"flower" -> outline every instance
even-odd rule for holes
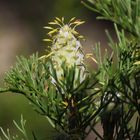
[[[77,73],[80,71],[81,75],[80,82],[83,81],[84,77],[85,68],[83,64],[84,56],[83,52],[82,51],[82,46],[79,40],[81,37],[78,32],[75,31],[75,27],[85,22],[81,21],[78,21],[74,19],[76,18],[71,19],[69,23],[68,24],[64,24],[64,20],[63,18],[61,19],[56,18],[54,21],[55,22],[50,22],[51,25],[56,25],[59,27],[55,29],[51,27],[47,27],[48,29],[52,29],[48,34],[50,35],[52,42],[51,46],[51,50],[52,56],[51,54],[50,58],[52,61],[52,62],[57,74],[57,78],[60,80],[64,79],[64,72],[62,66],[63,63],[65,63],[65,66],[69,69],[74,68],[72,67],[76,66],[75,73],[75,75],[79,76],[78,75]],[[52,82],[54,83],[56,82],[53,77]]]

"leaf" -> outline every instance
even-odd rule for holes
[[[12,139],[8,136],[9,135],[5,133],[2,127],[0,127],[2,133],[7,140],[11,140]],[[7,130],[8,132],[8,129]]]

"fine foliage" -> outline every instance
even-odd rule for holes
[[[24,95],[31,103],[35,111],[47,118],[49,123],[61,134],[54,138],[56,140],[62,139],[77,140],[84,140],[92,132],[96,135],[95,139],[106,140],[135,140],[140,139],[140,45],[139,47],[140,41],[140,0],[87,0],[82,2],[85,6],[102,15],[97,19],[105,19],[114,22],[114,27],[118,41],[116,42],[112,39],[108,31],[106,31],[109,40],[108,44],[113,52],[109,53],[106,49],[105,54],[101,54],[101,50],[100,43],[96,44],[91,54],[83,54],[82,47],[80,40],[84,38],[76,31],[76,27],[84,23],[84,21],[77,20],[73,18],[66,24],[64,18],[57,18],[47,26],[43,28],[50,30],[48,34],[49,38],[43,40],[45,41],[49,41],[50,45],[43,56],[38,56],[38,53],[34,54],[28,58],[22,57],[17,57],[17,63],[7,74],[5,80],[5,88],[0,89],[0,92],[10,92]],[[98,69],[91,72],[88,69],[84,60],[89,57],[97,64]],[[21,128],[15,121],[14,123],[18,129],[23,135],[25,140],[29,140],[24,127],[25,123],[22,116],[21,118]],[[7,140],[16,140],[19,138],[11,137],[9,131],[5,132],[1,129],[4,136]],[[103,133],[96,129],[96,125],[100,125]],[[34,133],[32,139],[37,140]],[[95,56],[93,59],[92,55]]]

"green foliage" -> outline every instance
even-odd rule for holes
[[[37,53],[27,59],[23,57],[18,57],[16,66],[12,68],[5,78],[6,87],[0,91],[3,92],[9,91],[12,92],[22,94],[28,99],[36,111],[48,119],[48,120],[53,127],[61,133],[55,139],[66,139],[79,140],[84,139],[89,135],[91,131],[97,136],[96,139],[107,140],[119,140],[117,139],[126,140],[133,140],[140,139],[140,46],[139,42],[140,38],[139,31],[140,24],[139,19],[140,12],[139,7],[139,0],[118,0],[114,1],[108,0],[88,0],[83,4],[92,10],[101,14],[100,19],[105,19],[113,21],[115,30],[118,39],[117,43],[113,40],[107,30],[107,35],[109,39],[109,43],[108,43],[112,50],[111,54],[106,50],[104,55],[101,54],[101,49],[100,44],[97,43],[93,53],[96,58],[91,58],[96,62],[98,67],[97,71],[94,70],[93,73],[89,73],[84,61],[87,55],[82,52],[82,46],[80,42],[81,35],[74,29],[84,22],[72,18],[69,23],[65,24],[64,19],[55,18],[54,22],[50,22],[51,27],[43,27],[50,30],[49,35],[51,39],[45,39],[45,41],[50,41],[50,47],[46,55],[39,57]],[[101,122],[103,134],[102,134],[96,130],[96,124]],[[2,128],[2,131],[6,138],[11,136],[5,133]],[[20,131],[25,127],[21,128],[16,125]],[[119,24],[120,30],[117,28]]]
[[[106,51],[103,57],[101,53],[99,44],[96,45],[96,49],[95,53],[98,63],[98,69],[100,73],[98,77],[100,82],[103,96],[103,104],[112,98],[108,106],[104,108],[104,110],[101,114],[101,119],[103,130],[103,139],[108,140],[115,139],[113,140],[122,139],[129,139],[131,140],[140,138],[140,133],[139,128],[140,130],[139,119],[140,111],[139,103],[140,95],[139,97],[140,91],[140,64],[139,66],[140,55],[139,38],[140,40],[139,31],[139,20],[138,22],[140,12],[139,8],[140,0],[119,0],[113,1],[103,0],[105,1],[99,0],[100,1],[92,0],[88,0],[82,3],[92,10],[97,12],[102,15],[97,19],[104,19],[113,21],[115,24],[115,29],[118,40],[117,44],[112,39],[107,30],[107,34],[109,39],[109,45],[112,49],[111,55]],[[121,32],[117,27],[118,24],[121,28]],[[134,123],[134,119],[137,115],[137,118]],[[135,124],[135,129],[133,125],[133,124]],[[132,122],[133,119],[133,123]]]
[[[96,88],[96,90],[92,87],[96,87],[98,80],[95,79],[98,74],[90,74],[86,69],[86,67],[83,63],[84,55],[81,49],[81,45],[78,39],[82,37],[74,30],[77,26],[83,23],[83,21],[79,21],[74,18],[70,20],[69,24],[64,25],[64,18],[60,19],[56,18],[54,22],[48,23],[51,25],[55,25],[59,26],[55,29],[51,27],[44,27],[52,30],[47,34],[51,37],[52,41],[51,47],[48,54],[40,57],[38,57],[38,54],[33,54],[30,58],[18,57],[17,59],[17,63],[7,74],[6,79],[5,77],[6,88],[0,91],[3,92],[8,91],[24,95],[30,102],[33,106],[36,111],[42,115],[47,118],[51,125],[57,130],[62,133],[66,133],[66,134],[74,139],[84,138],[89,134],[85,132],[90,123],[92,127],[94,125],[98,122],[98,118],[97,114],[101,111],[102,107],[98,107],[100,103],[100,94],[99,89]],[[71,59],[71,61],[68,60]],[[90,121],[93,120],[93,122]]]
[[[29,140],[29,138],[26,131],[25,127],[26,121],[24,120],[22,114],[21,116],[20,125],[16,123],[18,122],[13,121],[14,123],[14,124],[19,131],[23,136],[21,139],[21,137],[17,135],[13,136],[11,135],[9,130],[8,128],[6,133],[2,128],[0,128],[2,133],[6,140],[19,140],[20,139],[25,140]],[[34,140],[36,140],[35,138]]]
[[[138,37],[139,39],[140,33],[139,35],[140,31],[140,1],[138,0],[86,0],[86,2],[83,2],[87,7],[96,12],[101,14],[102,15],[97,18],[100,19],[104,19],[109,20],[113,22],[118,24],[119,25],[124,29],[129,32],[136,37]]]
[[[128,40],[124,34],[124,30],[120,32],[116,27],[116,34],[117,32],[119,42],[115,43],[111,40],[110,41],[110,46],[111,46],[113,50],[111,55],[110,55],[106,53],[102,59],[101,57],[99,48],[99,44],[97,47],[96,52],[98,62],[98,67],[100,72],[99,77],[98,77],[101,84],[103,97],[103,104],[112,98],[111,101],[101,114],[101,119],[103,127],[104,133],[104,138],[107,139],[117,139],[119,138],[124,139],[128,139],[126,138],[132,139],[133,135],[132,123],[131,121],[137,112],[139,113],[139,101],[138,103],[140,90],[139,91],[140,86],[139,82],[140,78],[140,67],[139,65],[135,65],[135,62],[139,60],[140,59],[136,54],[136,50],[140,48],[139,47],[135,42],[132,42],[128,41]],[[108,118],[110,118],[114,121],[109,122]],[[139,138],[140,133],[138,132],[137,138]],[[115,129],[116,126],[116,131]]]

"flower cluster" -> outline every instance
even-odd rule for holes
[[[49,55],[53,63],[54,67],[57,71],[57,75],[58,79],[63,79],[63,75],[64,75],[62,67],[62,66],[64,63],[66,67],[70,69],[71,68],[75,66],[76,66],[76,72],[81,71],[80,81],[82,81],[84,78],[84,73],[85,69],[83,64],[84,56],[83,52],[82,51],[82,46],[79,40],[80,39],[84,37],[80,35],[79,34],[79,33],[75,31],[75,27],[79,25],[85,23],[82,21],[75,20],[75,18],[72,18],[68,24],[64,24],[64,18],[61,19],[57,18],[54,21],[49,23],[51,25],[56,25],[59,27],[54,29],[53,27],[44,27],[46,28],[52,30],[48,33],[51,38],[52,39],[45,39],[46,41],[50,41],[52,42],[51,47],[51,51]]]

